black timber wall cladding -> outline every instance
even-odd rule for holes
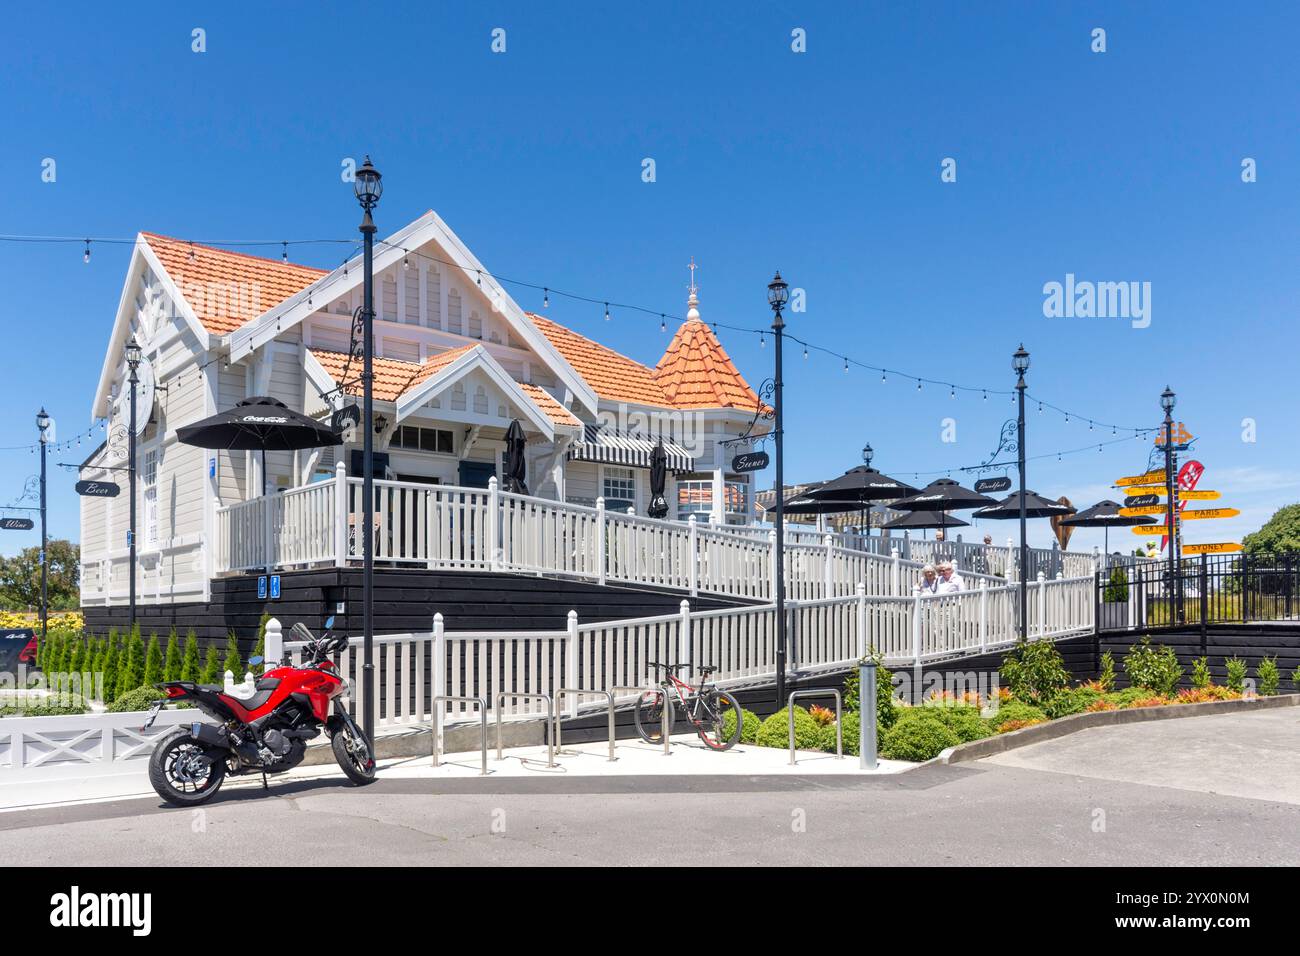
[[[695,610],[707,610],[749,603],[720,597],[690,597],[679,592],[504,573],[375,569],[375,633],[388,634],[431,630],[433,613],[442,612],[447,630],[563,630],[570,609],[577,611],[581,623],[676,613],[685,597]],[[300,620],[316,631],[332,613],[337,631],[350,634],[360,633],[362,613],[362,572],[360,568],[328,569],[281,573],[281,599],[258,599],[256,574],[213,579],[210,604],[137,604],[137,618],[143,632],[165,634],[174,626],[183,636],[192,626],[202,644],[222,642],[233,629],[244,651],[251,647],[263,612],[278,618],[286,630]],[[127,627],[128,610],[125,605],[83,608],[87,629],[96,635]]]

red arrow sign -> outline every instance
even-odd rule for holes
[[[1198,460],[1189,460],[1180,468],[1176,480],[1180,491],[1189,491],[1194,490],[1205,470],[1203,465]],[[1188,505],[1188,500],[1179,500],[1179,515]],[[1168,541],[1168,534],[1161,539],[1161,550],[1165,547]],[[1166,526],[1169,521],[1166,517]]]

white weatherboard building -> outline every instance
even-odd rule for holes
[[[82,604],[87,607],[125,604],[128,593],[128,376],[123,347],[133,335],[145,352],[137,395],[137,600],[144,603],[207,602],[213,576],[256,566],[237,557],[251,533],[248,515],[273,516],[285,538],[265,553],[297,555],[279,564],[308,567],[326,552],[312,543],[349,541],[357,519],[341,494],[321,511],[308,488],[349,487],[345,476],[360,476],[361,431],[340,447],[264,456],[249,452],[196,448],[177,443],[177,430],[254,396],[269,396],[322,420],[341,407],[360,403],[360,360],[354,350],[353,318],[361,303],[362,271],[359,257],[331,272],[141,232],[129,265],[91,411],[107,421],[107,440],[86,460],[80,477],[119,484],[118,498],[81,498]],[[699,314],[693,282],[688,315],[655,367],[643,365],[541,316],[524,311],[432,210],[375,246],[375,476],[412,486],[484,487],[501,469],[505,430],[517,419],[528,437],[527,484],[534,497],[645,515],[649,500],[649,453],[660,437],[669,455],[669,518],[699,517],[717,525],[747,523],[754,517],[752,479],[726,470],[738,447],[719,444],[748,430],[762,404]],[[381,558],[411,520],[397,496],[378,510],[391,529],[378,548]],[[354,542],[329,552],[336,564],[357,551]],[[442,533],[429,522],[420,535]]]

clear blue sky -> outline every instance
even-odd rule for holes
[[[748,326],[768,322],[764,287],[775,268],[807,293],[808,311],[790,316],[791,332],[870,362],[962,384],[1009,388],[1009,356],[1021,340],[1032,353],[1031,390],[1086,417],[1153,426],[1161,388],[1173,385],[1211,486],[1245,513],[1233,522],[1208,522],[1188,541],[1235,538],[1298,497],[1290,397],[1295,377],[1300,139],[1295,113],[1297,9],[1290,4],[915,4],[810,4],[747,4],[228,4],[200,12],[174,4],[33,4],[0,40],[4,124],[2,234],[129,236],[142,229],[198,239],[353,237],[359,210],[339,174],[342,159],[370,153],[385,175],[381,236],[434,207],[494,272],[681,315],[689,256],[697,259],[704,318]],[[1012,405],[871,374],[822,356],[803,361],[797,346],[787,356],[788,479],[811,480],[850,468],[869,439],[881,470],[900,476],[979,463],[991,450]],[[0,381],[0,447],[31,441],[35,409],[44,403],[66,436],[85,426],[130,248],[98,245],[86,266],[79,245],[0,245],[7,374]],[[1085,505],[1107,495],[1112,479],[1144,469],[1147,446],[1135,442],[1031,465],[1029,487]],[[1072,274],[1087,280],[1151,282],[1151,326],[1110,318],[1044,318],[1042,285]],[[552,299],[553,317],[650,363],[666,344],[656,319]],[[1079,447],[1111,436],[1031,408],[1029,452]],[[724,329],[722,339],[754,385],[769,375],[772,348]],[[77,536],[73,475],[54,470],[52,533]],[[13,501],[36,466],[31,454],[0,451],[0,502]],[[295,258],[327,267],[339,262],[339,247],[304,248]],[[35,542],[35,535],[0,531],[3,552]],[[957,183],[939,181],[943,158],[957,160]],[[807,53],[791,52],[792,29],[806,29]],[[1240,181],[1244,157],[1257,161],[1258,182]],[[1106,53],[1090,52],[1093,28],[1106,29]],[[57,183],[41,182],[44,158],[57,160]],[[206,29],[207,52],[191,52],[193,28]],[[657,182],[641,182],[643,158],[656,160]],[[524,307],[538,309],[541,295],[511,289]],[[506,29],[506,53],[490,51],[495,27]],[[1241,441],[1245,417],[1257,421],[1257,443]],[[956,419],[957,442],[940,440],[947,416]],[[1100,544],[1100,532],[1078,532],[1075,545]]]

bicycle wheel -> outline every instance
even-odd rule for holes
[[[663,690],[643,692],[634,710],[636,730],[642,739],[653,744],[663,744],[663,732],[664,708],[667,707],[668,732],[671,737],[675,715],[672,703]]]
[[[712,690],[701,695],[698,705],[696,730],[701,739],[709,748],[719,751],[729,750],[739,739],[742,727],[742,715],[739,703],[733,696],[726,692]]]

